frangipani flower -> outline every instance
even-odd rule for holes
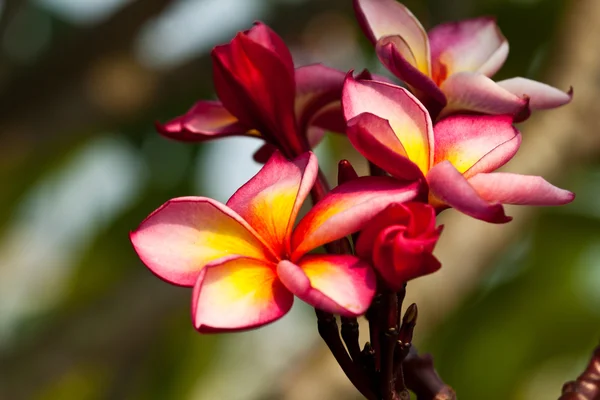
[[[283,40],[264,24],[257,23],[250,30],[240,33],[228,44],[215,47],[211,54],[213,62],[213,75],[216,92],[220,101],[200,100],[185,114],[163,125],[157,124],[158,131],[169,138],[185,141],[203,141],[233,135],[244,135],[263,138],[270,146],[270,152],[263,148],[259,153],[263,156],[278,148],[288,157],[295,157],[307,151],[321,139],[326,129],[343,133],[344,127],[339,100],[345,74],[320,64],[309,65],[295,69],[291,55]]]
[[[428,204],[412,202],[401,204],[392,204],[369,222],[361,232],[356,244],[356,253],[359,257],[371,261],[385,282],[392,290],[399,291],[407,281],[437,271],[441,266],[440,262],[434,257],[432,253],[441,233],[442,227],[436,228],[436,216],[435,209]]]
[[[429,202],[439,210],[450,207],[481,220],[499,223],[511,220],[505,215],[502,204],[557,205],[569,203],[575,197],[572,193],[553,186],[540,177],[505,173],[490,173],[508,162],[517,151],[521,141],[521,135],[512,125],[512,116],[466,115],[455,115],[441,120],[434,127],[426,109],[408,90],[394,85],[368,80],[356,80],[349,74],[344,86],[342,102],[348,126],[347,134],[354,147],[366,158],[398,179],[407,180],[421,179],[429,185]]]
[[[356,14],[364,33],[376,46],[377,55],[383,64],[395,75],[409,85],[415,94],[427,107],[435,118],[439,112],[444,116],[461,111],[469,111],[495,115],[510,114],[521,120],[528,117],[529,109],[545,109],[558,107],[569,102],[573,94],[563,92],[546,84],[520,77],[495,82],[490,79],[502,66],[508,54],[509,45],[492,18],[479,18],[437,25],[428,34],[412,13],[402,4],[394,0],[354,0]]]
[[[147,267],[164,280],[177,285],[193,286],[192,317],[195,327],[201,332],[227,331],[253,328],[273,321],[283,316],[291,307],[294,295],[314,306],[329,312],[349,316],[361,315],[366,311],[375,292],[375,276],[369,264],[352,255],[309,255],[309,251],[361,229],[372,217],[392,203],[413,200],[419,188],[417,182],[401,183],[389,177],[363,177],[339,186],[328,194],[294,227],[294,223],[303,202],[314,184],[318,171],[317,158],[309,152],[290,162],[276,152],[258,174],[238,190],[225,205],[205,197],[184,197],[171,200],[150,215],[130,237],[136,251]]]

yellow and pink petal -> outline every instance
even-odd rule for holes
[[[467,178],[481,172],[491,172],[505,164],[516,154],[521,142],[521,133],[512,125],[513,119],[510,115],[497,116],[481,115],[454,115],[440,121],[434,126],[435,148],[434,164],[438,164],[445,160],[450,161],[455,168]]]
[[[154,212],[142,222],[138,229],[132,232],[130,237],[135,250],[144,264],[159,277],[173,284],[185,286],[193,286],[204,267],[213,262],[244,257],[262,260],[274,260],[274,256],[257,234],[239,215],[227,207],[211,199],[200,197],[183,197],[170,200]]]
[[[475,189],[459,171],[448,161],[444,161],[432,168],[427,175],[430,191],[430,202],[439,209],[443,209],[444,205],[454,208],[458,211],[478,219],[494,223],[502,223],[509,222],[511,218],[506,216],[502,205],[498,203],[490,203],[483,199]]]
[[[293,226],[301,206],[315,182],[318,172],[318,162],[313,153],[308,152],[292,161],[286,160],[279,152],[275,152],[261,170],[249,181],[236,191],[227,203],[227,206],[240,215],[265,240],[278,256],[289,253],[289,240]]]
[[[557,187],[549,183],[539,176],[531,176],[499,172],[494,173],[481,173],[471,177],[468,181],[481,198],[488,202],[508,204],[532,205],[543,206],[564,205],[574,200],[575,195],[571,192]]]
[[[419,101],[406,89],[385,83],[367,80],[356,80],[349,74],[344,85],[342,100],[345,119],[348,121],[362,113],[371,113],[387,121],[405,150],[407,157],[416,164],[423,173],[427,172],[433,160],[433,134],[432,123],[427,111]]]
[[[278,277],[288,290],[307,303],[319,309],[332,313],[350,317],[364,314],[370,305],[376,289],[376,280],[375,275],[369,264],[351,255],[310,255],[301,258],[296,264],[286,260],[280,262],[277,267]]]
[[[308,252],[329,242],[339,239],[362,229],[368,221],[392,203],[400,203],[412,200],[421,194],[423,189],[423,182],[404,182],[388,177],[361,177],[338,186],[330,192],[309,211],[294,230],[292,234],[292,245],[291,260],[295,261]]]
[[[441,117],[460,112],[474,112],[486,114],[501,115],[513,115],[518,122],[528,118],[530,113],[529,105],[529,101],[527,97],[520,97],[512,93],[500,86],[489,78],[482,74],[477,72],[460,72],[452,75],[441,84],[441,89],[447,97],[448,103],[442,112]]]
[[[509,47],[507,40],[502,34],[493,18],[483,17],[438,25],[428,32],[431,49],[432,74],[434,80],[440,84],[451,75],[460,72],[478,72],[490,77],[496,73],[502,66],[508,55]]]
[[[192,318],[195,328],[202,333],[237,331],[255,328],[272,322],[284,316],[290,309],[293,303],[293,296],[277,277],[276,264],[252,259],[239,258],[212,265],[203,269],[194,287],[192,298]]]

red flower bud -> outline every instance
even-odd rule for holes
[[[409,203],[391,205],[374,218],[361,233],[356,244],[356,252],[359,257],[370,260],[381,276],[391,289],[400,290],[406,281],[437,271],[441,266],[440,262],[433,256],[432,252],[441,233],[442,227],[435,227],[435,211],[433,207],[423,203],[411,202]]]

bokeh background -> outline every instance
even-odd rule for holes
[[[190,399],[198,400],[355,399],[359,398],[319,339],[313,310],[298,301],[287,317],[261,330],[227,335],[201,336],[192,329],[189,314],[190,291],[160,282],[138,261],[127,237],[145,216],[169,198],[185,195],[208,195],[223,201],[260,168],[250,158],[260,143],[251,139],[231,139],[194,146],[165,140],[153,130],[153,124],[184,113],[197,99],[213,97],[209,51],[214,45],[224,43],[259,19],[271,25],[290,44],[297,66],[318,61],[343,70],[367,68],[384,73],[354,20],[350,0],[1,0],[0,5],[0,400],[40,399]],[[406,0],[407,4],[428,28],[439,22],[494,14],[511,47],[508,61],[497,77],[525,76],[549,82],[563,89],[575,86],[575,101],[563,109],[540,113],[520,127],[524,134],[523,148],[507,169],[539,175],[578,193],[574,204],[557,209],[509,208],[516,221],[504,226],[493,226],[445,211],[446,230],[437,252],[444,265],[441,272],[408,285],[409,297],[421,307],[416,339],[420,351],[433,353],[439,373],[466,400],[541,400],[558,398],[562,384],[580,374],[600,334],[600,134],[599,130],[600,58],[600,3],[596,0]],[[322,166],[333,176],[335,163],[343,156],[364,167],[343,137],[330,135],[317,150]]]

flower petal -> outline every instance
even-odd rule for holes
[[[490,172],[502,166],[512,158],[518,149],[521,141],[521,136],[518,130],[512,126],[512,117],[507,115],[499,116],[465,115],[455,115],[442,120],[434,126],[435,148],[435,154],[434,163],[437,164],[445,160],[450,161],[455,168],[467,178],[478,172]]]
[[[503,88],[483,74],[475,72],[460,72],[451,76],[441,84],[441,89],[449,100],[441,115],[444,116],[461,111],[477,112],[487,114],[501,115],[502,114],[512,115],[520,121],[526,119],[529,115],[528,99],[516,95]]]
[[[383,65],[398,78],[406,83],[423,103],[434,117],[438,114],[445,105],[447,101],[445,96],[436,83],[429,75],[418,70],[416,66],[416,62],[408,46],[400,36],[389,36],[381,39],[376,43],[376,52]]]
[[[433,134],[432,123],[427,111],[419,101],[406,89],[396,86],[380,82],[365,80],[356,80],[349,74],[344,85],[342,100],[344,115],[347,121],[362,113],[370,113],[388,121],[395,134],[404,148],[409,159],[419,166],[420,170],[425,174],[429,168],[433,159]]]
[[[193,290],[192,303],[192,318],[195,328],[200,332],[209,333],[246,330],[270,323],[280,318],[289,311],[293,303],[293,295],[288,291],[277,277],[275,265],[256,260],[243,258],[229,261],[203,269]]]
[[[176,140],[187,141],[203,141],[233,135],[239,135],[260,136],[256,131],[251,131],[245,127],[230,113],[224,108],[221,102],[215,101],[199,101],[185,114],[174,119],[164,124],[156,124],[156,128],[162,135]]]
[[[318,163],[314,154],[308,152],[292,161],[287,160],[277,151],[256,175],[236,192],[227,202],[227,206],[236,212],[253,227],[279,256],[288,251],[289,239],[295,220],[302,204],[315,182],[318,171]]]
[[[573,94],[571,90],[567,93],[546,84],[532,80],[520,77],[513,78],[497,82],[498,85],[510,92],[520,97],[529,97],[531,109],[549,109],[561,106],[570,102]]]
[[[388,36],[399,36],[405,41],[413,55],[418,69],[426,75],[429,75],[430,67],[430,58],[429,43],[426,31],[415,16],[402,4],[394,0],[354,0],[354,7],[358,21],[365,35],[375,44],[379,39]]]
[[[445,161],[433,167],[427,176],[430,189],[430,195],[433,195],[436,199],[461,212],[481,220],[494,223],[503,223],[508,222],[512,219],[506,216],[503,208],[501,204],[491,204],[481,198],[475,190],[464,177],[463,175],[459,173],[449,161]]]
[[[571,192],[554,186],[539,176],[531,176],[508,173],[499,172],[495,173],[481,173],[476,175],[469,179],[469,182],[480,197],[489,202],[495,202],[507,204],[535,205],[542,206],[561,205],[569,203],[574,200],[575,195]]]
[[[159,277],[171,283],[184,286],[192,286],[205,266],[215,261],[243,257],[265,260],[274,259],[273,255],[266,247],[253,229],[237,214],[227,207],[211,199],[200,197],[182,197],[171,200],[163,205],[142,222],[138,229],[131,233],[130,237],[136,252],[147,267]]]
[[[245,32],[248,38],[249,38],[258,44],[268,49],[277,55],[280,60],[284,63],[287,70],[293,71],[294,65],[292,56],[287,46],[280,36],[279,36],[270,28],[262,22],[255,22],[253,27],[249,30]]]
[[[310,122],[321,112],[323,108],[336,102],[336,107],[331,109],[330,112],[336,110],[338,115],[341,116],[341,108],[339,102],[346,73],[327,67],[321,64],[307,65],[309,66],[300,67],[295,70],[296,91],[295,106],[296,117],[302,133],[306,131]],[[337,132],[343,132],[343,128]]]
[[[423,178],[424,175],[416,164],[410,161],[402,144],[390,126],[388,121],[370,113],[362,113],[348,121],[347,135],[351,143],[363,156],[396,178],[406,180],[414,180]]]
[[[313,207],[299,223],[292,235],[292,261],[296,260],[305,253],[326,243],[339,239],[362,229],[368,221],[391,203],[410,201],[416,197],[421,189],[421,182],[403,182],[387,177],[360,177],[335,188]]]
[[[356,316],[364,314],[370,305],[376,290],[376,279],[373,271],[369,264],[351,255],[310,255],[301,258],[297,265],[285,260],[280,262],[277,267],[277,273],[279,278],[288,289],[298,297],[316,308],[335,314],[339,314],[343,316]]]
[[[460,72],[479,72],[489,77],[496,73],[502,66],[508,55],[509,48],[507,39],[502,35],[494,18],[484,17],[455,22],[446,23],[434,27],[428,34],[430,40],[432,67],[434,79],[440,83],[450,75]]]

